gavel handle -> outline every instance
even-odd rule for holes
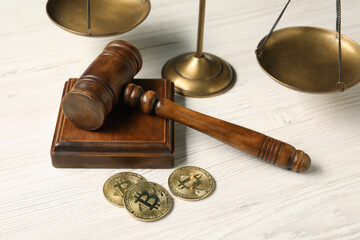
[[[297,172],[303,172],[310,168],[311,160],[307,154],[300,150],[296,150],[293,146],[252,130],[215,118],[197,112],[181,106],[167,99],[159,99],[154,91],[147,91],[145,94],[140,87],[130,82],[125,88],[123,94],[124,102],[128,105],[134,107],[138,106],[144,112],[149,114],[153,113],[161,117],[171,119],[192,128],[204,133],[238,149],[265,161],[280,167],[290,169]]]

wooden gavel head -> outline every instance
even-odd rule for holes
[[[87,130],[96,130],[102,126],[107,116],[118,102],[121,96],[122,90],[126,84],[132,81],[133,77],[139,72],[142,66],[142,58],[139,51],[134,46],[124,41],[116,40],[109,43],[102,52],[92,63],[82,75],[70,91],[64,97],[62,101],[62,108],[66,118],[79,128]]]

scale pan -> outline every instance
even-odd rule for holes
[[[134,28],[142,22],[147,16],[150,10],[150,0],[49,0],[46,7],[47,13],[49,17],[55,24],[64,29],[73,33],[90,36],[104,36],[118,34],[126,32]],[[88,1],[90,1],[90,32],[88,28]]]
[[[271,78],[288,87],[300,91],[316,93],[337,92],[342,89],[337,87],[339,80],[339,68],[338,64],[339,58],[337,32],[324,29],[309,27],[293,27],[277,30],[272,34],[261,51],[260,47],[266,38],[262,39],[258,46],[257,55],[258,62],[262,68]],[[342,36],[342,79],[347,89],[360,81],[360,46],[348,37]]]

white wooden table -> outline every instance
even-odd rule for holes
[[[134,30],[119,36],[104,38],[90,38],[73,35],[55,26],[48,18],[45,11],[46,0],[1,0],[0,13],[0,223],[0,239],[129,239],[133,240],[192,239],[360,239],[360,86],[356,86],[343,93],[320,95],[305,94],[290,90],[271,80],[258,66],[254,52],[259,40],[267,34],[286,1],[272,0],[211,0],[207,2],[204,50],[226,59],[236,70],[238,77],[236,85],[227,93],[213,98],[199,99],[176,97],[178,103],[202,112],[264,133],[287,142],[309,153],[314,163],[307,173],[299,174],[272,166],[234,149],[191,129],[176,124],[176,167],[191,165],[202,167],[210,172],[216,180],[216,189],[210,197],[198,202],[186,202],[174,197],[174,207],[171,213],[160,221],[149,223],[138,222],[123,209],[110,205],[102,195],[102,187],[107,178],[116,173],[127,169],[56,169],[52,167],[49,152],[64,82],[71,77],[78,77],[109,41],[122,38],[140,48],[145,64],[138,77],[159,77],[162,66],[170,58],[181,53],[195,50],[197,24],[198,0],[152,0],[152,10],[147,20]],[[278,28],[299,25],[308,25],[335,29],[335,1],[321,0],[300,0],[292,2]],[[343,0],[343,33],[360,43],[360,0]],[[173,169],[161,170],[131,170],[167,188],[167,179]]]

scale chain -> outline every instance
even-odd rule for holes
[[[285,6],[277,19],[275,23],[271,29],[269,33],[266,37],[260,48],[259,48],[261,51],[262,53],[263,48],[268,40],[271,36],[281,19],[287,8],[291,1],[292,0],[288,0],[287,4]]]
[[[337,85],[340,89],[340,91],[344,91],[345,89],[345,84],[343,83],[342,76],[342,51],[341,32],[341,0],[337,0],[337,8],[336,6],[337,13],[336,30],[338,33],[338,46],[339,58],[338,62],[339,72],[339,81],[337,84]]]

